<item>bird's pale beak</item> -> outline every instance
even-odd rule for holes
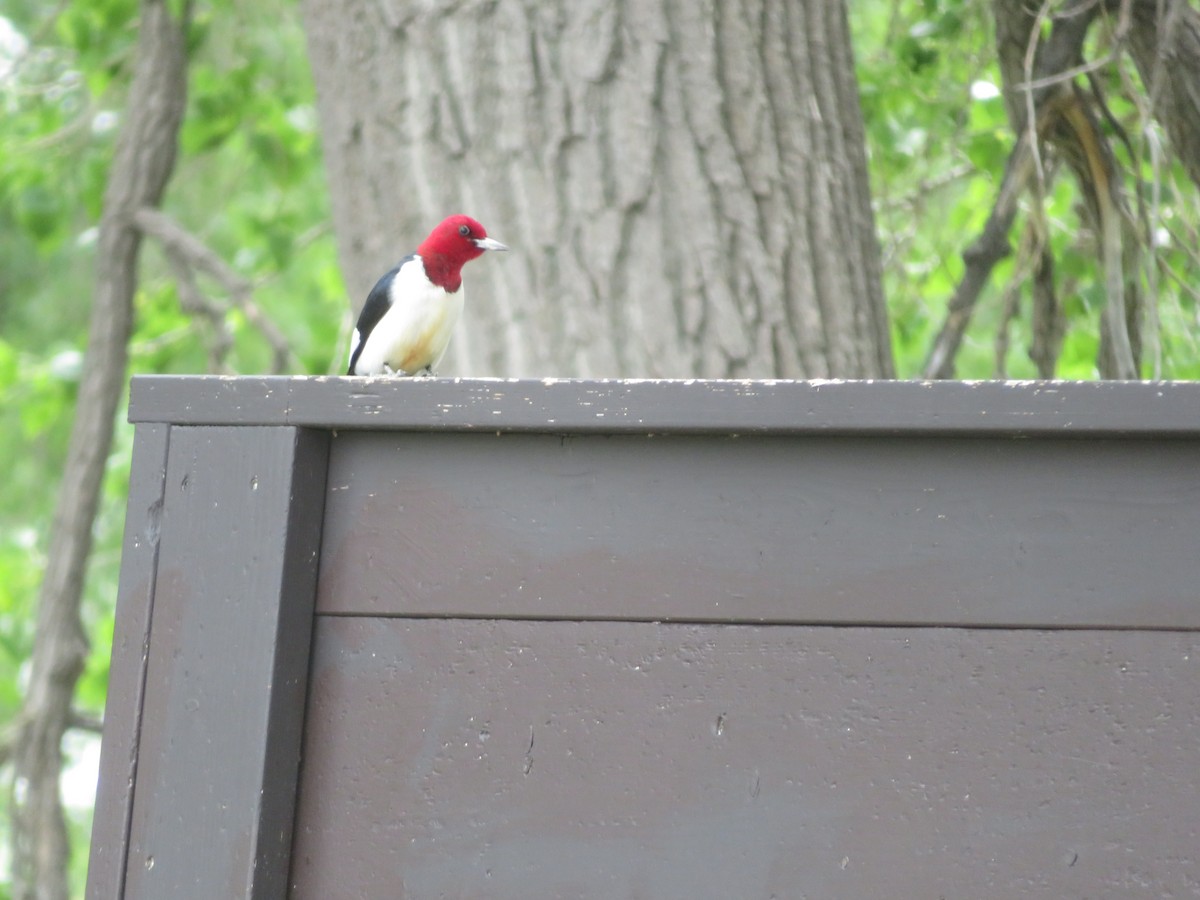
[[[491,238],[477,238],[473,239],[476,246],[482,250],[503,251],[510,249],[502,243]]]

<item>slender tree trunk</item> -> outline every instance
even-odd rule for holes
[[[1150,94],[1152,113],[1168,133],[1173,147],[1193,182],[1200,188],[1200,12],[1186,0],[1125,0],[1131,3],[1130,30],[1130,50],[1141,78]]]
[[[477,375],[675,376],[890,376],[893,370],[865,161],[864,138],[843,4],[826,0],[749,0],[736,4],[682,0],[561,0],[502,4],[441,2],[305,0],[303,10],[315,78],[343,270],[352,305],[360,306],[373,281],[447,213],[471,213],[516,252],[473,264],[466,272],[467,311],[442,372]]]
[[[1140,241],[1127,199],[1121,170],[1100,120],[1104,111],[1099,94],[1083,90],[1072,73],[1082,68],[1086,36],[1102,12],[1100,5],[1088,2],[1032,5],[1022,0],[993,0],[997,48],[1009,118],[1019,139],[1029,139],[1039,158],[1050,150],[1058,154],[1074,173],[1083,195],[1086,221],[1093,234],[1107,298],[1100,322],[1101,340],[1097,365],[1102,378],[1134,379],[1139,375],[1143,296],[1140,281]],[[1050,191],[1049,174],[1041,184],[1035,178],[1030,185],[1036,199]],[[1048,173],[1051,168],[1042,164],[1038,173]],[[1053,23],[1047,36],[1041,26]]]
[[[1108,135],[1124,139],[1123,129],[1109,111],[1096,79],[1083,86],[1084,54],[1089,31],[1103,22],[1111,31],[1115,48],[1129,50],[1149,96],[1135,100],[1159,122],[1192,180],[1200,186],[1200,13],[1186,0],[1066,0],[1042,4],[1013,0],[993,0],[998,55],[1009,117],[1018,136],[1027,140],[1031,113],[1034,117],[1039,147],[1057,154],[1072,169],[1083,195],[1084,221],[1093,238],[1108,298],[1100,322],[1101,341],[1096,365],[1104,378],[1137,378],[1140,370],[1143,308],[1156,298],[1146,298],[1141,276],[1146,236],[1127,196],[1126,184],[1138,181],[1120,165]],[[1054,370],[1053,334],[1044,328],[1054,317],[1043,315],[1034,328],[1040,333],[1031,352],[1043,373]],[[1034,292],[1037,303],[1053,297],[1052,275],[1044,274]],[[962,310],[951,308],[946,327],[964,318]],[[1035,199],[1049,189],[1033,182]],[[1054,23],[1048,35],[1043,25]]]
[[[177,136],[186,101],[185,19],[175,18],[163,0],[143,0],[141,11],[137,66],[107,188],[99,234],[95,288],[88,345],[67,458],[54,518],[47,568],[39,596],[38,615],[30,678],[13,750],[13,897],[64,900],[69,894],[66,874],[69,846],[59,792],[62,737],[70,718],[75,685],[84,663],[87,646],[80,618],[81,593],[105,462],[110,451],[116,412],[124,385],[140,237],[132,218],[139,207],[158,204],[174,164]]]

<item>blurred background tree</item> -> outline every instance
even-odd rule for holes
[[[125,107],[136,63],[139,16],[138,0],[100,0],[52,5],[16,0],[4,6],[0,27],[0,415],[8,439],[0,443],[0,463],[9,475],[0,484],[0,712],[7,807],[30,801],[30,779],[13,777],[14,758],[29,721],[18,714],[31,680],[36,598],[48,561],[51,523],[79,392],[96,276],[100,217],[117,137],[133,113]],[[194,6],[187,39],[189,93],[174,172],[162,209],[173,228],[144,242],[128,355],[131,372],[324,372],[340,368],[344,351],[337,346],[348,315],[327,220],[328,200],[315,129],[312,88],[298,16],[289,3],[270,1],[256,4],[212,3]],[[90,644],[64,748],[68,762],[63,785],[72,847],[70,882],[82,893],[98,725],[103,710],[132,431],[119,417],[111,449],[98,448],[107,463],[82,598],[82,619]],[[16,858],[2,851],[0,896],[8,896]],[[28,849],[6,831],[11,817],[4,815],[5,848]],[[51,896],[55,886],[41,883],[38,896]]]
[[[1195,4],[1180,0],[1016,5],[1000,0],[856,0],[848,3],[896,375],[929,375],[1092,378],[1117,362],[1102,346],[1102,320],[1118,281],[1137,372],[1145,377],[1196,378],[1200,373],[1197,333],[1200,216],[1185,102],[1166,75],[1187,77],[1200,49]],[[333,373],[342,370],[352,309],[375,272],[348,271],[344,291],[318,134],[318,117],[300,10],[283,0],[244,4],[212,0],[194,5],[187,34],[188,97],[174,172],[161,207],[166,218],[147,222],[128,353],[131,372]],[[138,0],[76,0],[54,4],[5,0],[0,21],[0,425],[9,437],[0,446],[0,648],[0,760],[8,777],[34,640],[35,601],[47,562],[52,517],[81,379],[105,186],[132,79],[139,21]],[[63,785],[72,842],[71,893],[82,895],[97,730],[105,693],[132,430],[119,420],[107,463],[83,593],[82,619],[91,647],[75,695]],[[390,258],[419,240],[432,217],[416,202],[419,215],[366,251]],[[1028,82],[1040,141],[1018,154],[1030,107],[1018,88]],[[475,342],[470,375],[523,358],[517,353],[494,360]],[[0,853],[0,897],[9,896],[12,858]],[[499,219],[485,223],[502,238],[518,244]],[[8,799],[22,800],[25,786],[9,778]],[[472,297],[485,303],[490,289],[476,277]],[[1098,175],[1110,176],[1116,193],[1098,193]],[[963,254],[989,233],[983,253]],[[306,16],[319,16],[321,3],[309,0]],[[529,222],[519,232],[543,241]],[[640,374],[635,360],[620,372]]]
[[[1041,4],[1009,0],[882,1],[851,4],[859,80],[871,156],[872,185],[897,367],[901,377],[1052,377],[1082,379],[1119,375],[1101,352],[1101,322],[1110,297],[1100,203],[1117,232],[1118,253],[1107,255],[1129,300],[1140,377],[1190,379],[1200,375],[1197,347],[1197,274],[1200,269],[1200,136],[1200,15],[1193,0],[1050,0]],[[1017,150],[1031,104],[1037,107],[1038,152]]]

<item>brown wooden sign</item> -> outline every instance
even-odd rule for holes
[[[1119,896],[1193,891],[1200,848],[1200,384],[609,381],[152,377],[134,379],[129,418],[138,424],[88,891],[89,898]]]

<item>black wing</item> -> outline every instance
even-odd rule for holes
[[[358,341],[349,363],[348,374],[355,375],[355,366],[369,335],[391,306],[391,299],[389,295],[389,288],[395,276],[404,265],[417,257],[414,253],[404,258],[392,269],[378,280],[372,289],[360,313],[356,326]]]

